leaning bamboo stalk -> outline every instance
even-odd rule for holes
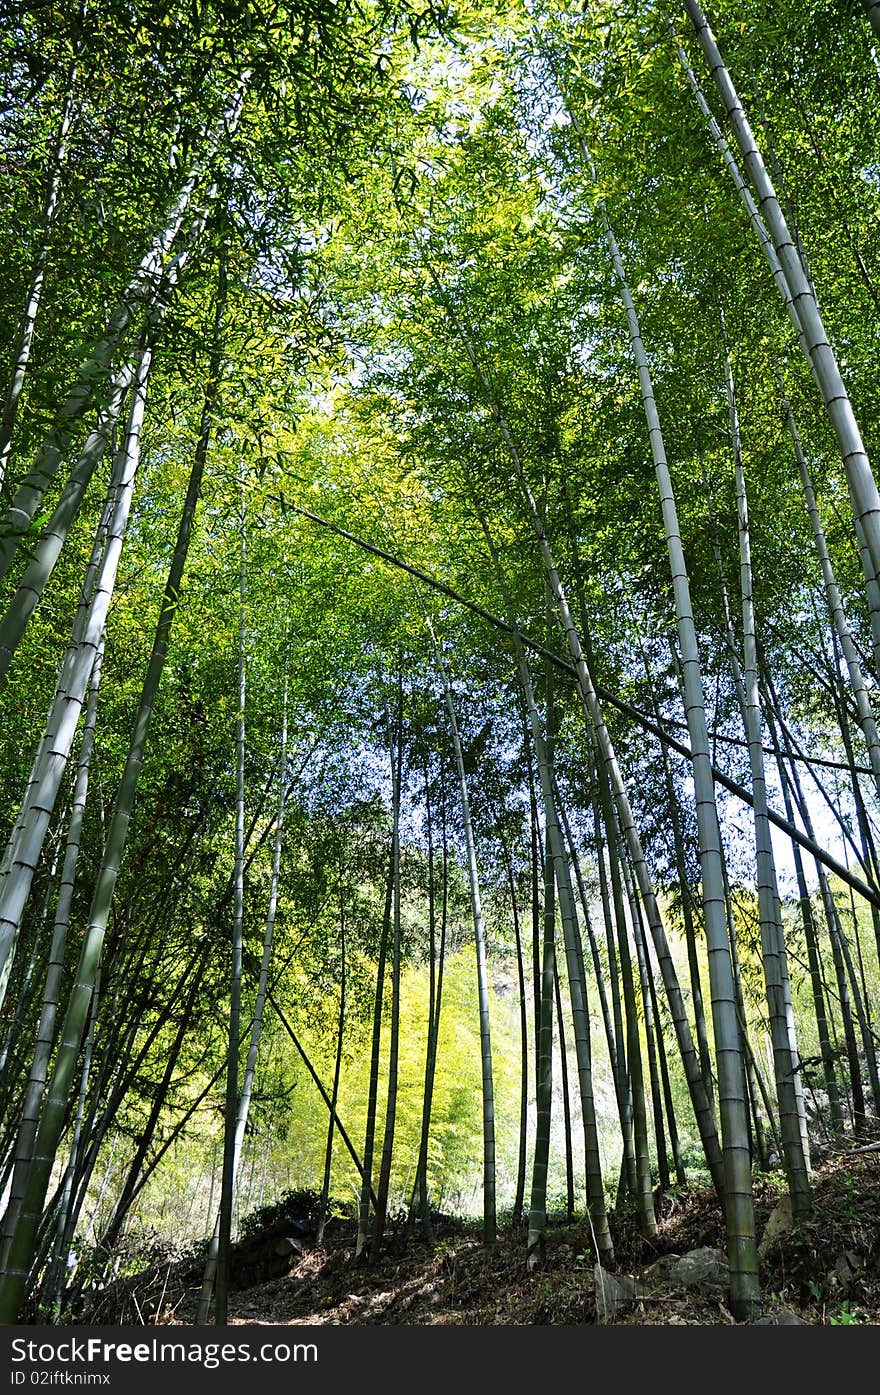
[[[0,684],[4,681],[16,649],[31,616],[37,606],[76,516],[83,498],[116,424],[127,392],[135,377],[136,363],[128,359],[115,378],[106,407],[102,410],[95,428],[89,435],[59,500],[33,552],[22,577],[0,621]]]
[[[659,1024],[655,1022],[654,1001],[649,989],[648,979],[649,975],[641,926],[641,913],[632,877],[624,858],[621,864],[630,912],[638,972],[649,1074],[659,1185],[662,1191],[669,1190],[670,1178],[657,1050],[658,1030]]]
[[[81,844],[92,755],[94,748],[98,699],[103,653],[103,639],[98,647],[92,672],[58,894],[55,910],[53,933],[33,1059],[30,1067],[15,1150],[15,1167],[8,1206],[3,1221],[4,1252],[14,1230],[33,1153],[43,1092],[48,1073],[60,996],[72,899]]]
[[[749,752],[753,800],[753,817],[757,865],[757,887],[763,963],[779,1113],[781,1141],[795,1220],[806,1219],[811,1209],[807,1162],[801,1128],[802,1096],[798,1097],[800,1063],[790,998],[781,907],[769,820],[757,662],[757,644],[748,501],[742,456],[740,428],[732,366],[728,352],[726,360],[726,379],[734,458],[737,505],[744,661],[738,685]]]
[[[53,1316],[58,1320],[67,1260],[79,1211],[73,1202],[73,1191],[79,1157],[84,1141],[83,1128],[86,1102],[91,1072],[96,1020],[100,1001],[100,973],[96,978],[89,1014],[89,1022],[78,1090],[68,1163],[63,1176],[56,1221],[52,1261],[46,1279],[46,1298],[53,1308]]]
[[[595,788],[591,802],[592,810],[594,845],[605,938],[615,1040],[613,1059],[616,1071],[615,1083],[623,1144],[623,1161],[628,1189],[634,1198],[639,1194],[633,1131],[633,1102],[628,1066],[628,1048],[624,1029],[617,947],[608,868],[606,864],[606,842],[603,830],[604,823],[599,785],[604,766],[597,757]]]
[[[26,1292],[28,1271],[50,1175],[65,1119],[67,1100],[87,1020],[88,1009],[101,960],[105,935],[133,808],[153,710],[168,649],[200,493],[217,396],[225,296],[225,270],[221,264],[215,314],[213,346],[201,426],[154,639],[123,772],[107,832],[104,853],[94,889],[91,908],[40,1123],[28,1189],[10,1249],[10,1274],[0,1294],[0,1321],[17,1318]]]
[[[73,1197],[71,1203],[69,1225],[72,1236],[88,1193],[91,1177],[106,1136],[167,1020],[166,1012],[156,1012],[154,1023],[137,1048],[133,1049],[139,1026],[137,1017],[125,1040],[115,1042],[106,1027],[100,1037],[100,1057],[89,1107],[82,1131],[83,1144],[75,1163]],[[192,960],[169,990],[167,1002],[174,1003],[182,1001],[176,1037],[165,1054],[163,1076],[158,1083],[153,1106],[141,1132],[134,1157],[110,1219],[101,1237],[101,1247],[109,1251],[124,1226],[134,1197],[139,1193],[145,1176],[156,1162],[155,1152],[148,1168],[144,1167],[153,1139],[158,1120],[202,983],[210,949],[210,941],[206,939],[196,959]],[[118,1017],[126,980],[121,975],[104,1015],[107,1027]],[[99,970],[99,981],[104,982],[104,964]]]
[[[681,1150],[666,1049],[653,968],[651,962],[643,916],[640,912],[637,918],[637,931],[644,961],[656,1035],[657,1054],[671,1150],[678,1185],[684,1188],[687,1184],[687,1178]]]
[[[708,731],[699,652],[676,502],[648,362],[623,263],[611,224],[603,211],[602,220],[625,311],[657,479],[673,587],[694,784],[717,1069],[725,1180],[724,1189],[732,1299],[737,1316],[746,1316],[760,1303],[746,1103],[743,1092],[744,1075],[726,922],[719,825],[711,767]]]
[[[681,913],[687,949],[691,994],[700,1062],[706,1089],[711,1100],[712,1094],[712,1071],[703,1001],[703,996],[690,889],[687,871],[679,805],[675,790],[673,775],[666,743],[660,740],[660,751],[681,904]],[[655,728],[662,729],[662,722],[654,679],[644,641],[636,623],[636,614],[632,599],[627,590],[627,599],[631,617],[636,627],[638,643],[649,688]],[[713,768],[713,779],[718,777]]]
[[[88,608],[77,617],[83,626],[65,655],[31,784],[25,796],[15,838],[5,860],[8,870],[0,891],[0,1004],[4,997],[21,920],[74,739],[95,657],[104,633],[130,511],[139,461],[139,446],[152,350],[145,348],[139,362],[125,442],[122,449],[120,477],[103,557]]]
[[[553,767],[553,734],[556,722],[551,667],[548,663],[546,733],[542,728],[533,685],[510,594],[491,533],[476,500],[472,500],[488,544],[504,598],[513,637],[520,684],[535,753],[544,810],[547,853],[549,863],[545,895],[545,915],[553,894],[553,884],[557,887],[571,1005],[584,1143],[587,1203],[596,1243],[603,1259],[610,1260],[614,1252],[607,1218],[593,1090],[589,1011],[581,941],[569,863],[564,844]],[[559,1006],[559,986],[554,964],[562,1060],[565,1066],[564,1043]],[[567,1081],[563,1070],[563,1089],[565,1093]]]
[[[863,793],[856,770],[850,718],[842,681],[834,682],[834,669],[832,668],[832,684],[835,689],[834,704],[845,752],[850,766],[850,781],[862,854],[862,863],[867,868],[875,885],[880,884],[880,859]],[[870,906],[876,953],[880,963],[880,911],[875,905]],[[839,664],[839,646],[833,643],[833,658],[835,666]],[[850,887],[850,898],[854,920],[857,925],[854,896]],[[846,844],[843,851],[846,858]]]
[[[791,844],[798,891],[798,901],[804,934],[824,1085],[827,1095],[832,1132],[842,1132],[843,1124],[827,1010],[818,949],[818,933],[806,879],[801,850],[797,844]],[[790,822],[794,819],[792,800],[785,774],[782,752],[775,758],[787,816]]]
[[[67,88],[51,156],[48,184],[42,214],[39,239],[24,311],[13,351],[12,368],[0,419],[0,490],[5,480],[21,394],[29,361],[45,276],[50,240],[59,200],[61,176],[66,156],[68,135],[73,111],[73,88],[75,80],[75,70],[72,66],[67,75]]]
[[[552,769],[548,768],[545,779],[551,801],[547,808],[547,829],[551,855],[554,861],[570,998],[584,1139],[587,1205],[596,1245],[603,1260],[611,1260],[614,1252],[608,1222],[603,1183],[594,1095],[589,1010],[581,944],[568,861],[565,853],[553,791]],[[539,746],[538,751],[539,768],[542,758]],[[545,748],[544,765],[549,767]]]
[[[772,240],[758,207],[726,138],[708,103],[684,49],[674,38],[674,29],[669,25],[678,58],[707,126],[712,141],[720,155],[759,241],[763,253],[805,355],[809,360],[809,349],[799,317],[796,304]]]
[[[606,897],[604,904],[610,945],[615,932],[625,1021],[626,1058],[633,1141],[633,1157],[628,1177],[642,1232],[649,1238],[656,1234],[656,1220],[653,1203],[640,1027],[637,1013],[629,936],[625,907],[621,871],[626,865],[620,846],[614,808],[604,766],[597,768],[598,786],[598,803],[604,825],[611,890],[610,905]]]
[[[186,997],[176,1006],[177,1024],[174,1036],[164,1048],[162,1073],[157,1082],[149,1113],[140,1127],[136,1149],[126,1171],[125,1179],[115,1201],[112,1215],[100,1234],[99,1247],[108,1261],[112,1257],[115,1246],[127,1223],[138,1180],[150,1150],[160,1117],[165,1107],[186,1036],[191,1029],[197,1001],[202,987],[208,956],[203,948]]]
[[[114,469],[94,538],[91,554],[86,567],[72,632],[72,644],[81,638],[88,609],[94,594],[94,586],[105,547],[108,528],[113,515],[123,456],[121,451],[117,451],[114,460]],[[9,871],[13,854],[23,827],[26,809],[23,803],[7,843],[0,866],[0,885],[2,885]],[[32,787],[36,779],[41,750],[38,746],[33,760],[26,788]]]
[[[795,421],[788,398],[783,398],[783,410],[794,448],[817,555],[820,563],[828,609],[843,652],[857,709],[859,724],[865,739],[876,790],[880,798],[880,738],[857,651],[845,612],[825,539],[815,494]]]
[[[865,576],[871,634],[874,675],[880,675],[880,586],[877,579],[871,572],[870,559],[864,532],[859,520],[854,517],[854,526],[863,574]]]
[[[816,867],[822,903],[832,950],[832,957],[837,986],[850,1080],[855,1128],[857,1133],[864,1129],[865,1111],[860,1062],[853,1023],[853,1016],[841,943],[841,938],[837,909],[825,870],[817,860]],[[768,684],[770,702],[775,709],[788,762],[787,770],[780,761],[780,772],[784,786],[787,785],[793,803],[809,836],[814,837],[812,818],[800,784],[798,773],[791,759],[790,738],[780,713],[775,693]]]
[[[557,787],[555,787],[556,800],[582,913],[588,937],[611,1067],[618,1101],[618,1109],[625,1146],[627,1133],[625,1121],[627,1117],[626,1092],[625,1085],[621,1093],[622,1080],[612,1017],[607,991],[589,905],[589,899],[569,820]],[[630,1126],[630,1151],[632,1151],[631,1130]]]
[[[725,137],[709,106],[691,65],[682,47],[675,41],[676,51],[698,105],[706,121],[712,141],[719,152],[755,231],[772,276],[783,301],[805,358],[812,363],[811,348],[800,318],[798,306],[763,218]],[[871,555],[862,521],[858,513],[854,511],[853,519],[867,594],[875,667],[880,673],[880,585],[871,560]]]
[[[27,566],[0,622],[0,684],[4,680],[16,648],[33,613],[40,601],[78,514],[90,482],[119,416],[124,396],[133,379],[133,364],[129,358],[111,375],[109,396],[73,467],[54,510],[29,558]],[[213,184],[204,205],[192,222],[185,244],[163,272],[154,297],[148,305],[142,339],[152,342],[169,306],[171,293],[176,286],[204,227],[216,190]]]
[[[244,73],[225,113],[208,137],[205,156],[191,167],[168,213],[163,227],[156,233],[110,317],[104,333],[80,367],[75,380],[59,410],[54,423],[39,450],[30,471],[21,482],[0,525],[0,581],[7,573],[23,535],[27,532],[44,495],[58,471],[76,425],[108,373],[112,360],[141,307],[151,307],[164,288],[175,283],[190,253],[193,240],[203,228],[218,188],[213,180],[205,198],[205,206],[195,218],[188,243],[165,268],[165,261],[184,223],[191,201],[222,141],[238,127],[250,72]]]
[[[17,1073],[18,1063],[15,1059],[22,1027],[34,1003],[37,994],[31,989],[38,961],[42,967],[44,956],[43,943],[49,922],[49,909],[53,894],[56,890],[55,884],[58,867],[58,851],[52,853],[46,876],[41,907],[35,918],[36,922],[32,932],[30,946],[12,1020],[8,1028],[0,1055],[0,1080],[5,1084],[7,1079]],[[0,1196],[5,1192],[5,1180],[0,1189]],[[70,810],[65,810],[65,819]]]
[[[870,574],[880,581],[880,496],[849,395],[797,245],[789,228],[734,83],[698,0],[683,0],[684,8],[691,21],[722,100],[792,298],[803,333],[809,361],[836,436],[849,486],[853,512],[863,529],[870,559]]]
[[[278,1003],[271,988],[267,989],[267,998],[301,1058],[323,1102],[330,1112],[332,1118],[358,1173],[362,1178],[365,1174],[365,1166],[355,1149],[337,1111],[333,1108],[330,1097],[282,1008]],[[370,1186],[368,1195],[375,1206],[375,1196]]]

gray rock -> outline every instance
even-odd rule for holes
[[[680,1262],[681,1256],[676,1253],[662,1256],[649,1266],[643,1275],[644,1282],[651,1286],[668,1283],[672,1269]]]
[[[593,1271],[597,1317],[600,1322],[610,1322],[628,1304],[632,1302],[637,1295],[637,1286],[635,1281],[630,1275],[615,1275],[603,1269],[598,1263]]]
[[[673,1265],[669,1273],[670,1282],[688,1287],[698,1287],[708,1289],[722,1289],[726,1287],[728,1279],[728,1265],[725,1256],[719,1249],[712,1247],[701,1247],[685,1254]]]
[[[846,1284],[864,1268],[864,1261],[858,1253],[850,1250],[845,1252],[838,1257],[834,1265],[833,1274],[840,1283]]]
[[[782,1309],[774,1313],[766,1315],[756,1320],[752,1325],[809,1325],[804,1320],[791,1310],[787,1309]]]

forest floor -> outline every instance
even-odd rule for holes
[[[603,1320],[621,1324],[732,1324],[718,1274],[684,1286],[673,1279],[674,1257],[724,1247],[721,1211],[711,1191],[694,1191],[664,1198],[658,1205],[658,1233],[650,1242],[640,1235],[632,1219],[618,1217],[613,1227],[616,1245],[610,1306],[598,1299],[594,1252],[585,1223],[559,1224],[548,1229],[544,1267],[527,1271],[524,1229],[504,1229],[493,1252],[483,1248],[477,1228],[449,1217],[437,1217],[432,1244],[411,1237],[405,1225],[392,1226],[379,1260],[370,1266],[354,1263],[354,1222],[339,1220],[328,1227],[323,1243],[306,1249],[283,1275],[231,1293],[228,1316],[232,1324],[404,1324],[408,1325],[587,1324]],[[807,1224],[785,1229],[762,1247],[762,1284],[766,1314],[784,1314],[781,1321],[814,1324],[880,1323],[880,1152],[826,1161],[813,1176],[813,1215]],[[156,1264],[89,1297],[69,1320],[88,1323],[191,1324],[195,1319],[199,1274],[192,1264]],[[774,1175],[756,1185],[757,1234],[763,1238],[772,1212],[779,1218],[780,1182]]]

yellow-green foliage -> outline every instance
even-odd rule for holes
[[[458,1213],[478,1210],[482,1160],[481,1096],[475,953],[467,947],[449,956],[444,971],[439,1049],[434,1089],[428,1168],[433,1204]],[[257,1098],[262,1078],[282,1082],[289,1094],[268,1113],[257,1109],[242,1158],[240,1216],[291,1188],[321,1188],[329,1114],[292,1044],[269,1013],[262,1069],[258,1069]],[[211,1168],[219,1173],[223,1121],[218,1109],[200,1111],[198,1135],[172,1150],[148,1188],[139,1209],[140,1223],[176,1233],[180,1238],[201,1235],[213,1224],[208,1208]],[[407,966],[402,970],[399,1079],[390,1211],[406,1205],[412,1189],[420,1139],[429,989],[428,968]],[[493,992],[491,1003],[499,1191],[513,1193],[519,1111],[519,1053],[517,1004],[509,998]],[[369,1025],[352,1021],[346,1040],[337,1112],[360,1155],[366,1120],[369,1065]],[[334,1028],[339,999],[327,998],[325,1022],[318,1027],[301,1024],[292,1010],[291,1022],[328,1091],[333,1078]],[[342,1202],[355,1199],[359,1177],[351,1158],[336,1135],[330,1193]],[[378,1138],[381,1142],[387,1084],[388,1025],[386,1016],[380,1081]]]

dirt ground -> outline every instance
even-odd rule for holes
[[[579,1325],[598,1322],[593,1250],[585,1223],[555,1225],[548,1231],[545,1266],[528,1272],[524,1229],[505,1229],[491,1253],[482,1246],[477,1230],[451,1218],[438,1217],[431,1243],[412,1237],[404,1225],[392,1228],[379,1259],[373,1264],[354,1263],[354,1222],[334,1221],[321,1244],[292,1259],[289,1273],[230,1294],[231,1324]],[[813,1214],[808,1223],[785,1230],[766,1248],[761,1264],[765,1314],[786,1313],[788,1322],[841,1325],[880,1323],[880,1152],[827,1161],[814,1175]],[[668,1280],[669,1258],[707,1247],[723,1247],[723,1221],[713,1193],[700,1191],[662,1199],[658,1204],[658,1234],[651,1241],[641,1237],[631,1217],[612,1218],[616,1252],[610,1273],[635,1279],[634,1293],[601,1316],[617,1324],[728,1324],[734,1322],[718,1284],[683,1287]],[[195,1318],[199,1276],[193,1262],[156,1265],[84,1298],[69,1321],[88,1323],[191,1324]],[[760,1239],[782,1192],[778,1175],[758,1185],[756,1200],[757,1232]]]

